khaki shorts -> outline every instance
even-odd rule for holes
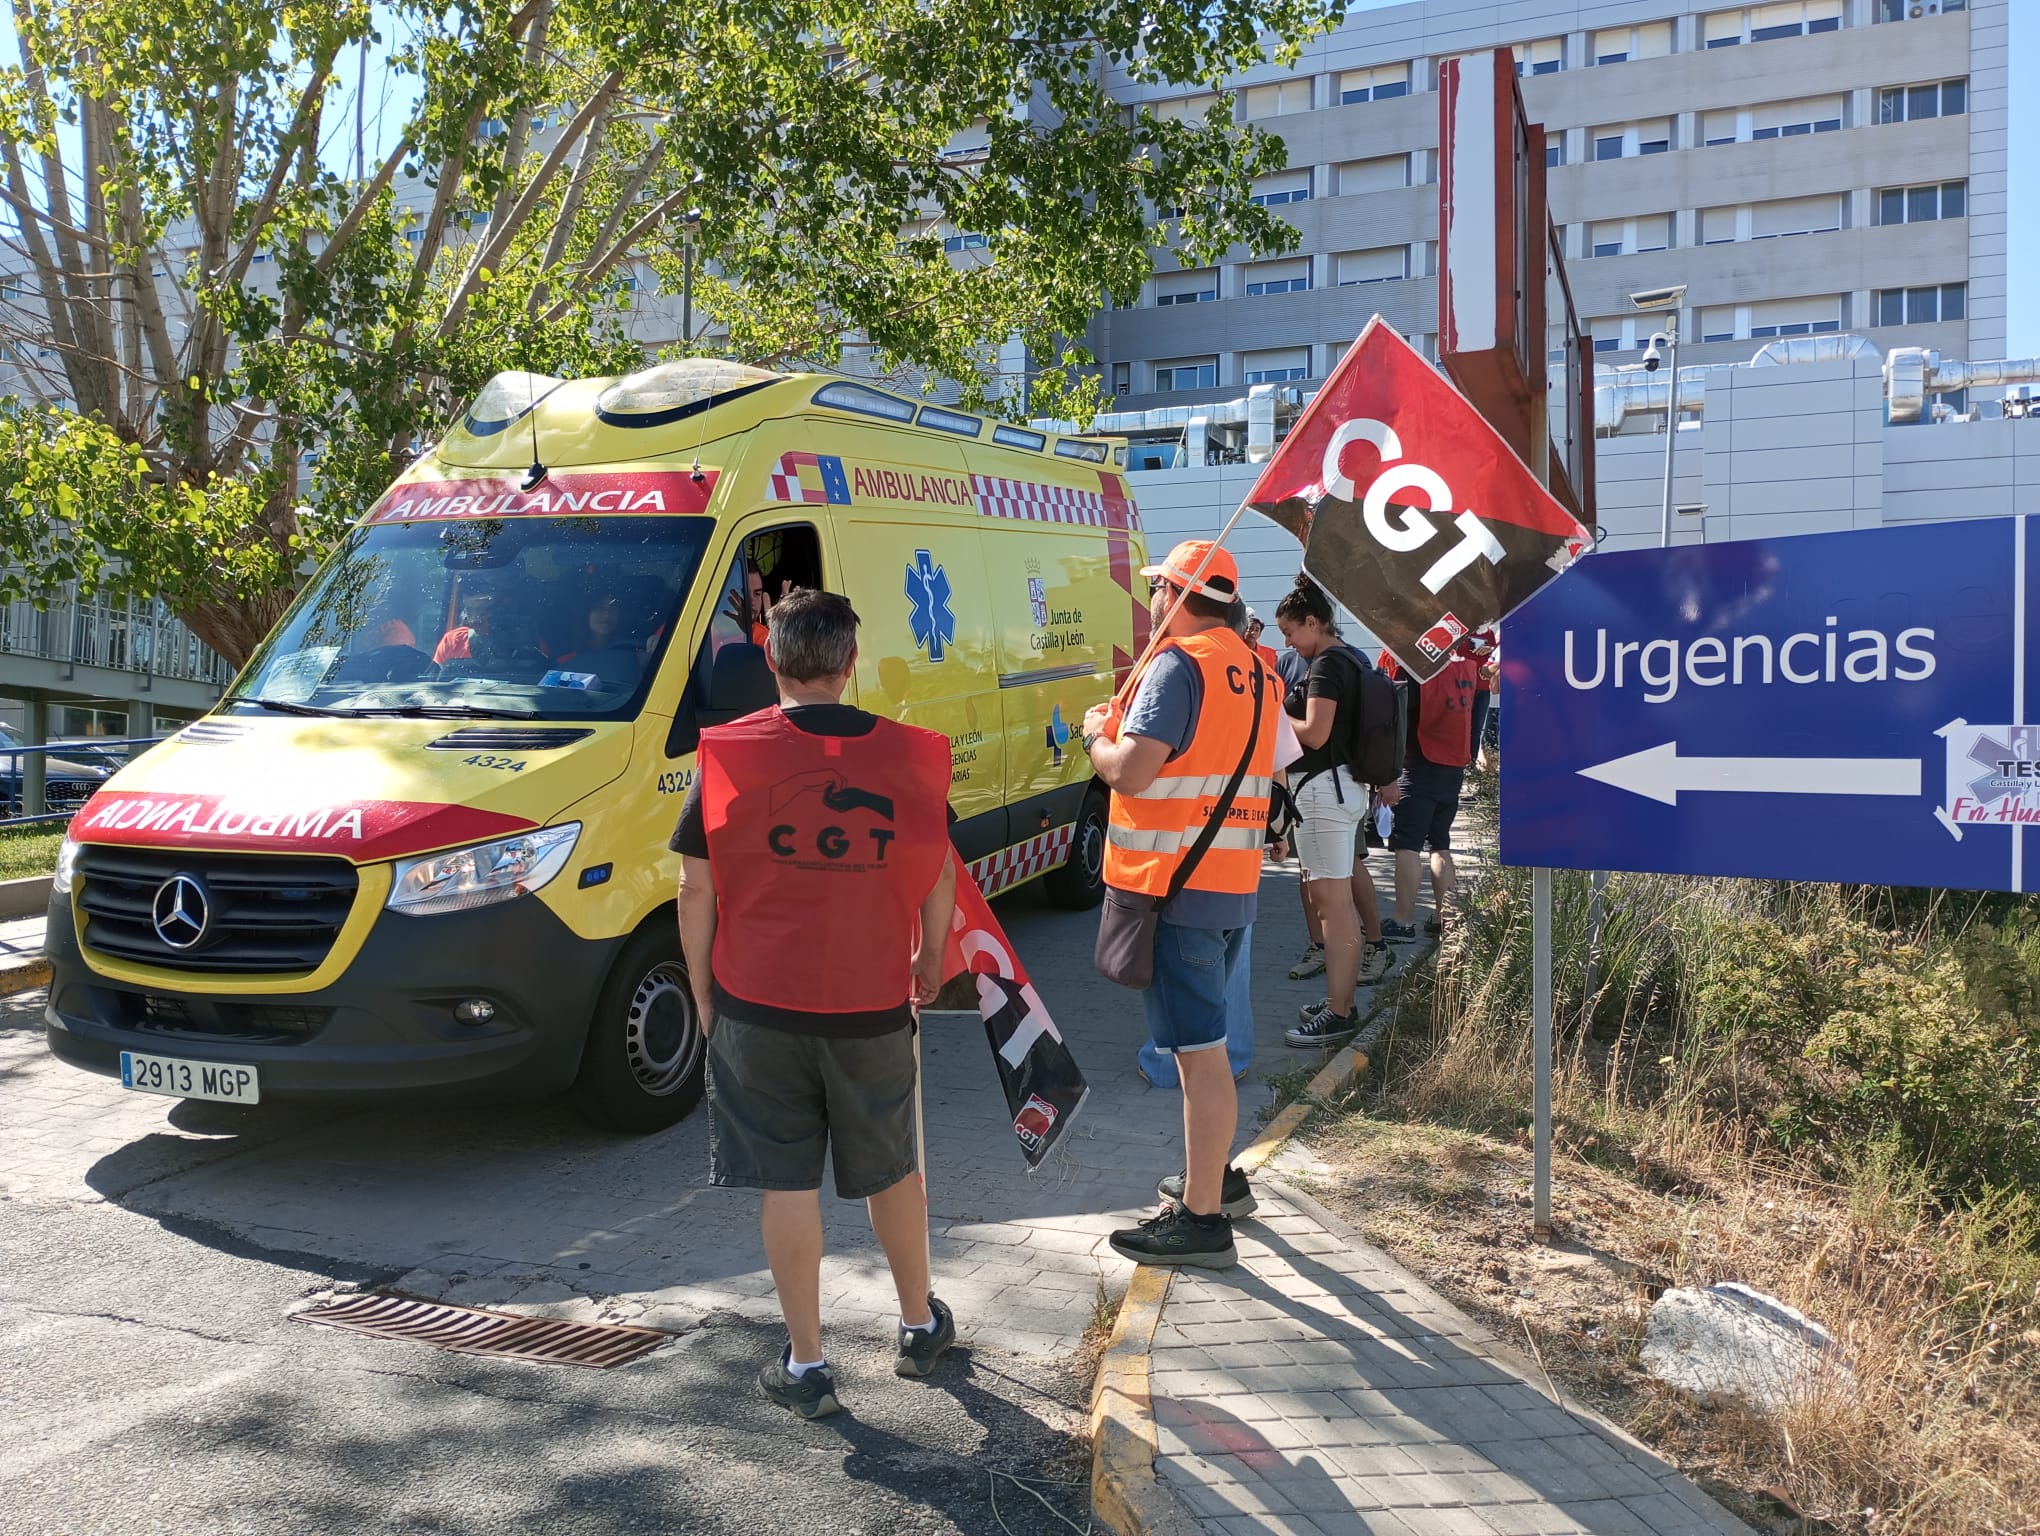
[[[825,1156],[833,1163],[836,1192],[845,1200],[865,1199],[882,1192],[916,1171],[913,1135],[915,1052],[910,1028],[870,1037],[844,1038],[799,1034],[717,1016],[709,1041],[706,1067],[710,1125],[711,1182],[718,1186],[784,1191],[820,1189]]]

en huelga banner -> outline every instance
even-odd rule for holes
[[[944,980],[968,971],[973,975],[980,1011],[1017,1140],[1029,1168],[1037,1166],[1063,1134],[1089,1094],[1085,1080],[973,878],[952,849],[956,878],[956,905],[945,956]]]
[[[1428,679],[1444,665],[1458,640],[1501,620],[1592,547],[1589,532],[1541,484],[1482,415],[1394,329],[1375,316],[1281,444],[1247,497],[1247,504],[1290,531],[1305,546],[1304,568],[1324,589],[1362,621],[1416,680]]]

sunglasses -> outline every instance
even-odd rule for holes
[[[1173,584],[1165,577],[1151,577],[1148,583],[1151,596],[1166,590],[1173,590]]]

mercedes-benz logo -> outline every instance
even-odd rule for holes
[[[206,889],[195,876],[181,873],[171,877],[158,887],[152,902],[152,919],[155,932],[165,945],[179,951],[193,949],[205,936],[210,922],[210,906]]]

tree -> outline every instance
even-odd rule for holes
[[[642,270],[675,287],[687,262],[714,339],[680,343],[763,363],[836,365],[846,345],[868,349],[870,365],[956,380],[970,404],[998,406],[1000,344],[1016,335],[1040,359],[1032,407],[1083,414],[1097,399],[1077,338],[1102,300],[1130,301],[1164,245],[1200,265],[1233,248],[1288,250],[1295,231],[1249,199],[1253,177],[1286,164],[1280,140],[1234,123],[1228,95],[1186,121],[1124,110],[1104,92],[1107,74],[1206,85],[1296,47],[1336,15],[1334,0],[1224,0],[1158,7],[1141,0],[11,0],[20,64],[0,70],[0,262],[0,340],[13,357],[19,394],[0,400],[0,597],[38,596],[69,580],[90,591],[161,596],[222,655],[243,661],[278,616],[310,560],[383,489],[439,421],[501,369],[610,374],[642,365],[617,283]],[[409,107],[388,151],[367,161],[364,94],[378,80]]]

